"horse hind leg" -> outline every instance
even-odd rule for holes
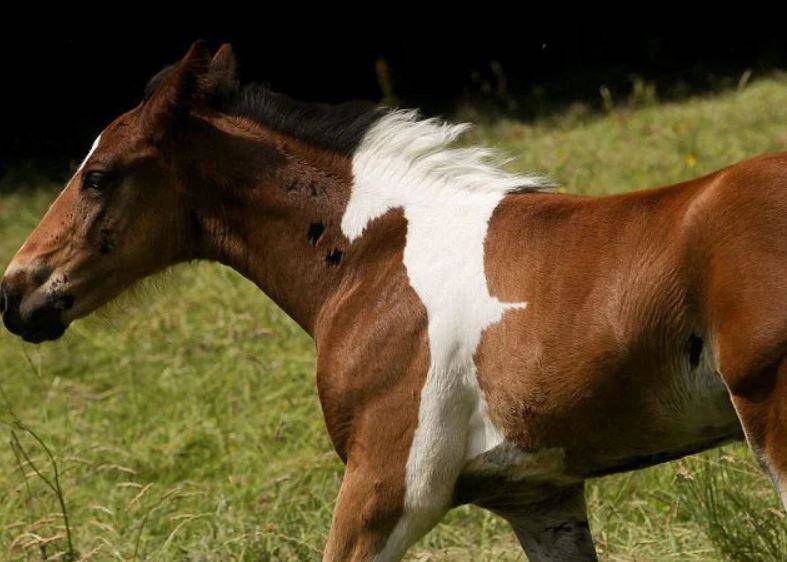
[[[723,312],[715,322],[719,327],[715,336],[716,353],[718,358],[718,369],[727,387],[750,448],[772,479],[787,509],[787,295],[782,276],[773,274],[765,280],[730,288],[725,300],[719,299]]]
[[[703,275],[700,285],[706,325],[710,328],[718,370],[727,387],[750,447],[772,478],[787,509],[787,284],[784,279],[787,260],[787,158],[781,154],[764,156],[738,165],[720,178],[705,200],[707,215],[696,245]]]
[[[787,345],[782,345],[779,356],[774,359],[766,359],[761,363],[743,367],[738,371],[728,368],[723,373],[729,389],[732,401],[741,422],[749,446],[766,472],[771,478],[779,494],[785,509],[787,509]]]
[[[547,499],[536,504],[528,504],[521,507],[495,510],[509,522],[530,562],[575,562],[596,561],[597,557],[588,523],[583,484],[561,490]]]

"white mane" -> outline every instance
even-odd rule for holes
[[[419,119],[418,112],[413,110],[392,110],[379,119],[365,134],[352,159],[354,179],[354,198],[363,201],[364,213],[346,213],[341,227],[351,239],[361,234],[369,217],[381,215],[385,210],[401,206],[403,198],[411,201],[419,196],[432,201],[452,197],[502,196],[506,194],[549,190],[555,185],[546,178],[534,175],[521,175],[508,172],[502,168],[508,162],[492,149],[480,147],[459,148],[450,146],[472,125],[447,123],[437,119]]]
[[[483,147],[471,147],[459,148],[451,146],[459,137],[474,126],[468,123],[453,124],[436,119],[420,119],[417,110],[392,110],[373,125],[365,135],[356,153],[363,153],[370,165],[381,168],[377,173],[387,171],[393,174],[405,174],[399,177],[404,181],[411,180],[426,181],[431,184],[445,184],[454,189],[485,192],[502,191],[506,193],[525,191],[538,191],[554,187],[551,181],[541,176],[513,174],[502,169],[510,160],[501,157],[497,151]]]

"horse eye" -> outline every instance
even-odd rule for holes
[[[88,173],[84,176],[82,185],[83,189],[91,189],[99,191],[106,187],[109,179],[109,174],[97,171],[93,171]]]

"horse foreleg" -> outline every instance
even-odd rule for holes
[[[412,466],[411,457],[421,459],[421,455],[413,453],[413,434],[418,423],[417,412],[413,409],[408,413],[407,403],[393,391],[366,409],[353,428],[353,437],[348,441],[347,466],[335,509],[334,516],[324,555],[326,561],[365,560],[387,561],[399,559],[411,545],[432,528],[449,508],[450,496],[454,483],[442,470],[436,469],[433,463],[421,461],[416,468]]]
[[[380,470],[377,462],[367,458],[358,465],[349,464],[340,491],[323,559],[327,561],[387,561],[400,559],[406,550],[437,523],[444,513],[445,509],[432,509],[428,506],[418,507],[404,504],[404,481],[396,471]],[[382,459],[378,462],[383,463],[392,459]]]

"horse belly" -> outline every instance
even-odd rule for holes
[[[651,378],[672,381],[668,384],[656,385],[624,409],[617,409],[613,403],[606,413],[598,413],[599,405],[582,404],[562,421],[569,429],[564,440],[554,435],[542,440],[536,438],[537,446],[512,439],[480,455],[467,459],[462,471],[463,481],[472,489],[490,487],[497,494],[508,485],[516,486],[518,495],[530,488],[536,497],[544,486],[561,486],[579,482],[585,478],[647,467],[711,448],[742,436],[738,420],[730,402],[726,388],[715,371],[710,357],[703,357],[695,368],[681,367]],[[519,428],[521,433],[535,434],[540,421],[536,420],[532,428]],[[562,420],[554,417],[549,420],[549,425],[560,425]],[[593,402],[603,402],[603,397],[595,396]],[[595,418],[589,413],[595,409]],[[485,495],[476,489],[476,494]]]
[[[601,466],[603,473],[616,472],[649,466],[699,452],[742,437],[739,421],[730,400],[728,392],[720,377],[715,370],[712,359],[708,353],[694,369],[684,366],[675,370],[674,374],[666,379],[672,382],[653,388],[651,402],[645,410],[650,414],[627,422],[642,430],[640,438],[632,441],[630,447],[611,459],[601,457],[596,464]],[[623,424],[628,420],[619,420]]]
[[[586,476],[596,476],[644,468],[700,452],[743,437],[738,419],[732,406],[726,388],[712,368],[699,368],[693,371],[684,372],[674,379],[673,384],[653,395],[653,402],[647,411],[661,414],[645,419],[620,420],[621,424],[627,423],[641,430],[641,435],[634,437],[612,454],[606,452],[588,460]]]

